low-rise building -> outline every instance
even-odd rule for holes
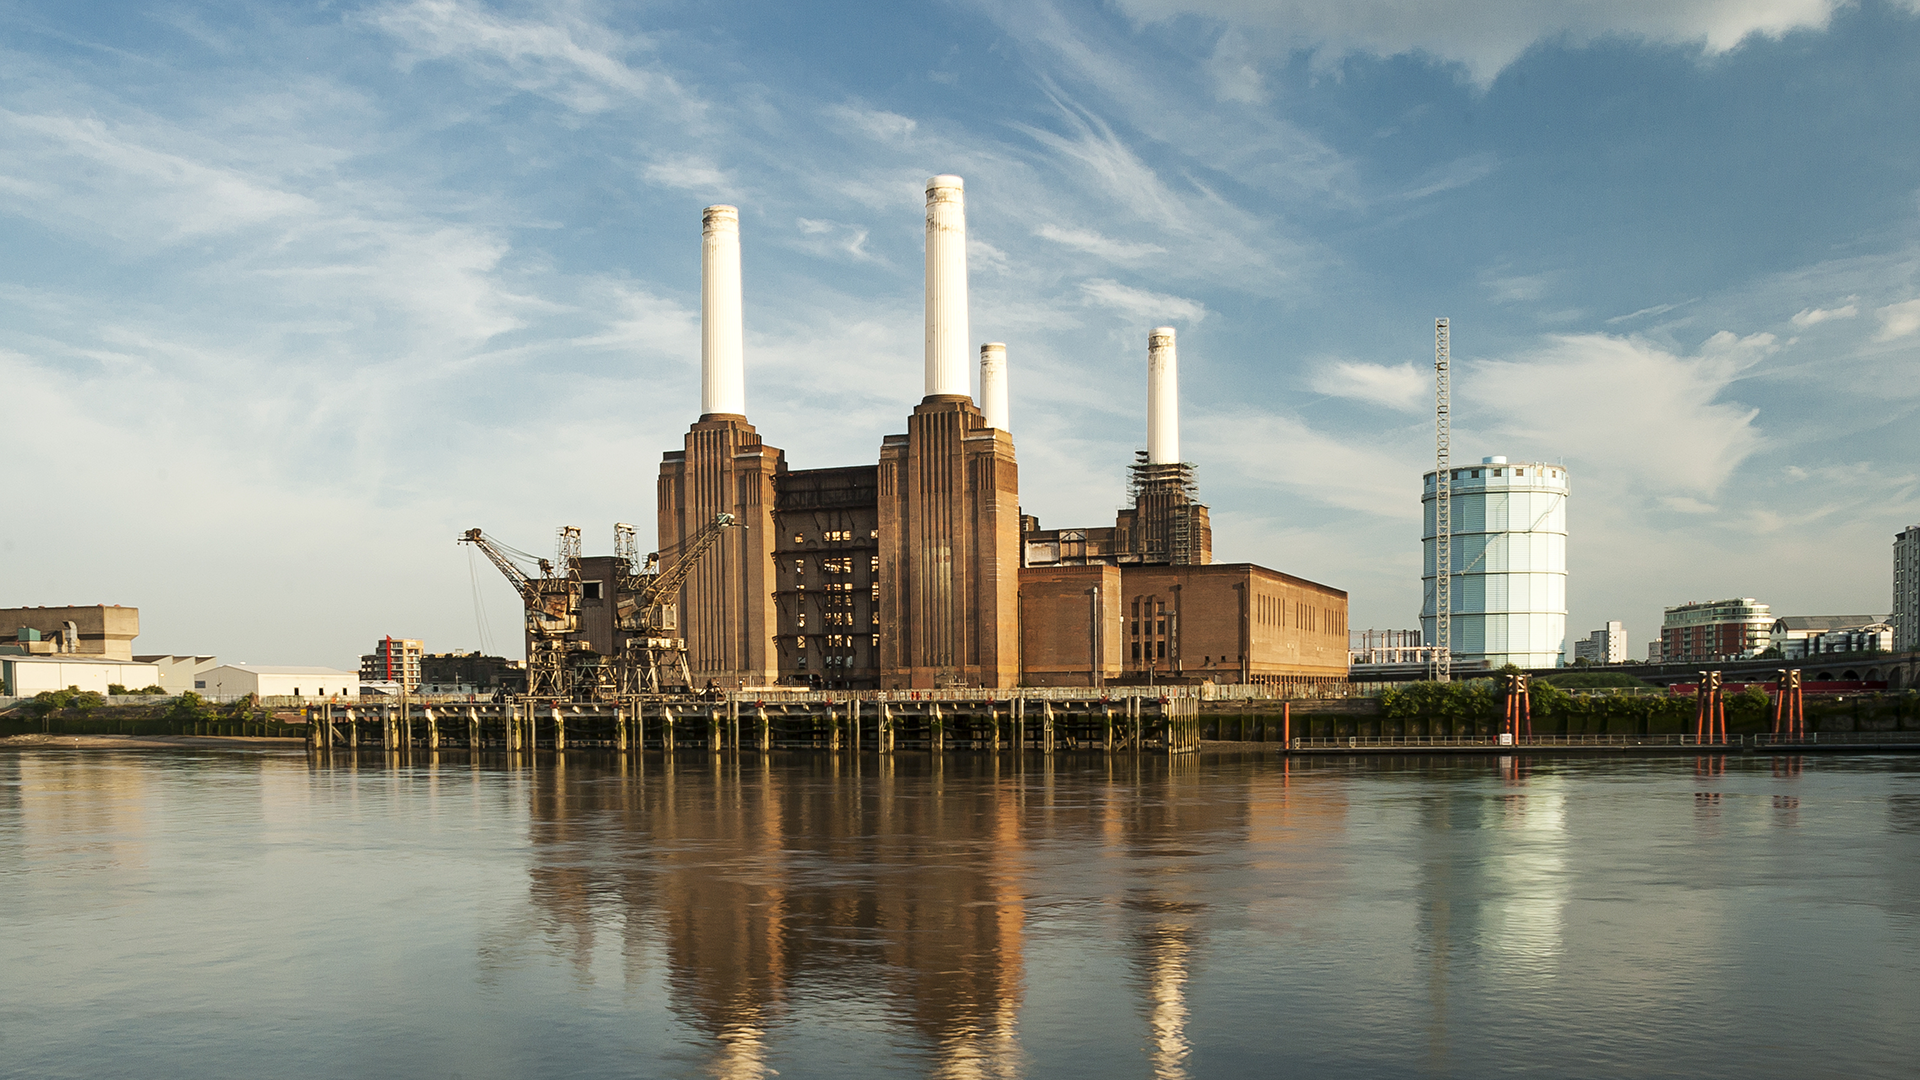
[[[1593,631],[1587,638],[1576,641],[1574,650],[1575,662],[1584,660],[1591,664],[1606,664],[1623,663],[1627,660],[1628,638],[1622,621],[1609,621],[1603,628]]]
[[[1768,605],[1748,597],[1706,602],[1693,602],[1665,609],[1662,630],[1662,660],[1666,662],[1691,662],[1753,658],[1769,646],[1774,619]]]
[[[1822,651],[1809,645],[1812,640],[1830,633],[1862,629],[1886,624],[1889,620],[1879,615],[1818,615],[1814,616],[1783,616],[1775,619],[1771,626],[1768,644],[1770,648],[1778,650],[1783,657],[1801,657]]]
[[[320,700],[335,697],[358,697],[360,684],[356,673],[325,667],[224,664],[202,672],[196,680],[196,692],[212,700],[231,701],[254,695],[262,697],[290,697]]]
[[[196,683],[204,678],[204,673],[219,664],[215,656],[146,654],[134,656],[136,662],[153,664],[159,672],[158,683],[166,694],[175,695],[183,692],[196,690]]]
[[[525,666],[522,661],[455,650],[448,653],[424,655],[421,659],[421,679],[419,691],[429,694],[466,694],[491,695],[497,691],[511,694],[524,693],[527,683]]]
[[[30,697],[42,692],[74,688],[105,694],[115,685],[138,689],[159,683],[159,669],[150,664],[74,655],[39,656],[12,655],[0,657],[0,697]]]

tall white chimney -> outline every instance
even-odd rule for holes
[[[731,205],[708,206],[703,213],[702,314],[701,358],[702,362],[702,415],[731,414],[744,416],[744,340],[738,210]]]
[[[1148,382],[1148,427],[1147,446],[1149,463],[1158,464],[1177,463],[1181,460],[1179,441],[1178,369],[1174,327],[1159,327],[1149,333]]]
[[[925,394],[970,396],[969,362],[971,349],[968,315],[965,224],[963,182],[959,176],[941,175],[928,179],[926,187],[925,306],[926,349],[925,356]]]
[[[980,350],[980,405],[988,427],[1008,431],[1008,395],[1005,344],[996,342],[983,344]]]

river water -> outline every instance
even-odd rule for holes
[[[309,760],[299,752],[35,751],[0,754],[0,1074],[25,1077],[1135,1077],[1908,1076],[1920,1065],[1920,757],[1281,761],[1272,756],[1167,758],[830,756],[481,758]]]

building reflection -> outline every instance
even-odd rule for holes
[[[1249,829],[1246,781],[1199,780],[1194,762],[1146,758],[1071,765],[997,755],[867,757],[744,755],[667,761],[657,757],[528,772],[532,860],[529,889],[548,944],[588,977],[599,938],[615,927],[629,980],[657,957],[674,1013],[703,1039],[706,1071],[726,1078],[770,1075],[769,1049],[790,1017],[828,1013],[883,1026],[924,1049],[928,1075],[958,1078],[1020,1076],[1026,1071],[1018,1024],[1026,976],[1033,865],[1082,858],[1090,845],[1116,856],[1114,884],[1154,1075],[1187,1076],[1187,981],[1204,948],[1207,908],[1197,897],[1206,884],[1184,870],[1199,855],[1244,848]]]

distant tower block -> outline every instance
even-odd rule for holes
[[[772,543],[773,478],[786,469],[783,451],[765,445],[745,416],[743,308],[738,213],[732,206],[707,207],[703,216],[701,417],[686,434],[683,450],[664,454],[658,482],[658,533],[662,570],[672,567],[682,547],[719,513],[731,513],[742,528],[728,529],[682,588],[679,604],[680,632],[687,639],[689,668],[696,686],[732,687],[770,684],[775,678]]]
[[[980,347],[980,406],[988,426],[1000,430],[1009,430],[1006,349],[1003,343],[987,343]]]
[[[1020,556],[1018,477],[1011,434],[992,426],[969,394],[964,212],[961,179],[937,175],[926,183],[926,396],[910,415],[906,434],[885,436],[880,452],[878,502],[881,688],[892,689],[956,686],[1012,687],[1019,680],[1018,599]]]
[[[1148,339],[1147,449],[1130,469],[1131,510],[1121,510],[1116,521],[1116,546],[1139,562],[1181,565],[1204,565],[1212,562],[1209,508],[1199,503],[1192,465],[1181,461],[1179,438],[1178,367],[1174,328],[1162,327],[1151,330]]]

